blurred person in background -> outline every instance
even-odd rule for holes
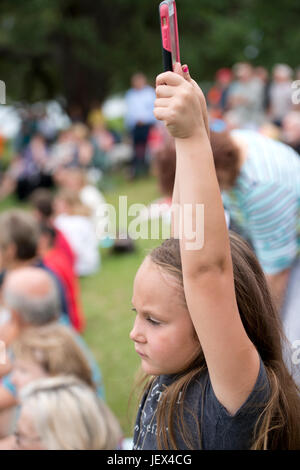
[[[223,193],[223,202],[232,219],[237,223],[241,230],[240,234],[250,241],[265,273],[270,289],[281,315],[285,333],[291,344],[300,338],[300,319],[299,315],[300,305],[299,287],[300,277],[300,160],[298,154],[290,147],[282,143],[268,138],[256,132],[247,130],[236,130],[229,133],[211,133],[211,141],[216,171],[220,187]],[[292,369],[290,352],[286,352],[287,365]],[[295,379],[299,385],[300,375],[298,370]]]
[[[22,388],[37,378],[48,377],[59,375],[72,375],[77,377],[96,391],[96,386],[93,381],[92,372],[89,364],[86,358],[76,340],[73,331],[64,325],[54,322],[43,326],[29,327],[25,329],[12,345],[13,363],[12,367],[11,380],[16,389],[18,397]]]
[[[154,174],[157,178],[159,191],[162,195],[163,199],[170,201],[172,198],[174,183],[176,167],[176,161],[175,142],[174,140],[163,126],[160,126],[159,129],[161,142],[152,148],[153,158]]]
[[[85,124],[81,123],[77,123],[73,125],[73,135],[74,141],[76,148],[76,153],[74,161],[69,166],[79,166],[85,168],[90,166],[92,162],[93,152],[93,147],[89,139],[90,135],[89,129]]]
[[[300,155],[300,111],[291,111],[282,119],[282,140],[289,145]]]
[[[48,163],[49,169],[55,177],[57,171],[62,167],[72,164],[75,160],[77,151],[73,133],[73,128],[69,126],[69,128],[62,130],[58,135],[56,140],[53,144],[50,151],[50,158]]]
[[[269,73],[267,69],[265,67],[261,66],[257,66],[254,70],[254,76],[262,83],[263,87],[263,108],[265,112],[267,112],[269,108],[270,102],[270,86],[271,82],[269,77]]]
[[[3,303],[10,313],[10,317],[9,322],[11,326],[10,330],[11,334],[7,337],[5,328],[0,328],[0,339],[5,342],[8,349],[10,363],[13,367],[14,361],[14,357],[11,348],[24,332],[30,328],[43,326],[57,322],[68,325],[61,316],[61,312],[57,288],[51,276],[45,271],[38,268],[26,267],[27,268],[17,269],[7,275],[2,291],[2,295]],[[14,408],[17,403],[17,392],[10,372],[1,378],[0,387],[0,434],[2,438],[9,434],[7,427],[7,412],[13,412]],[[93,356],[87,347],[81,336],[73,330],[73,335],[86,358],[92,371],[93,381],[95,385],[99,396],[104,397],[104,391],[101,372]],[[2,419],[4,416],[4,424]]]
[[[40,268],[48,272],[54,280],[58,288],[61,306],[61,313],[65,318],[66,321],[71,321],[69,308],[64,287],[60,280],[52,270],[44,264],[38,253],[38,245],[40,236],[40,232],[38,223],[30,213],[16,209],[12,209],[1,213],[0,218],[0,290],[7,274],[15,269],[30,266]]]
[[[98,236],[100,237],[107,223],[107,218],[101,215],[105,208],[106,202],[104,196],[97,187],[89,182],[87,171],[81,168],[66,168],[62,173],[61,171],[60,179],[58,183],[59,188],[69,190],[77,193],[82,204],[90,209],[90,219]]]
[[[227,97],[230,85],[232,81],[233,76],[231,70],[228,68],[222,68],[217,71],[215,78],[215,83],[212,88],[208,92],[206,97],[207,99],[207,104],[210,111],[214,110],[214,117],[218,118],[222,117],[227,108]]]
[[[253,67],[248,63],[238,63],[234,65],[233,69],[235,80],[231,85],[228,91],[227,98],[227,102],[228,110],[234,111],[238,120],[243,128],[249,128],[256,129],[260,126],[264,119],[263,102],[264,85],[254,74]]]
[[[70,320],[73,327],[79,332],[83,332],[86,323],[82,307],[80,296],[80,288],[78,279],[65,254],[55,246],[56,236],[56,232],[54,228],[46,224],[42,223],[40,226],[40,237],[38,247],[38,253],[46,267],[50,268],[54,272],[61,282],[64,288],[69,309]]]
[[[35,133],[32,137],[28,144],[23,149],[20,154],[15,155],[10,166],[6,172],[1,183],[0,200],[15,192],[20,200],[27,199],[34,190],[40,187],[53,187],[53,182],[52,177],[47,168],[50,156],[48,147],[47,147],[45,139],[42,134]]]
[[[224,128],[228,131],[230,131],[236,129],[242,128],[243,126],[242,120],[241,120],[239,115],[234,111],[236,110],[228,110],[230,111],[226,111],[223,116],[223,120],[225,124],[226,127]]]
[[[0,132],[0,159],[2,158],[5,145],[6,139],[4,136],[4,135],[1,134],[1,129]],[[1,165],[1,160],[0,163]]]
[[[272,81],[270,87],[270,98],[269,117],[273,123],[280,127],[282,123],[283,118],[287,115],[292,108],[292,77],[293,71],[288,65],[284,64],[278,64],[274,66],[272,74]]]
[[[281,141],[281,133],[280,128],[271,122],[267,121],[265,121],[259,129],[258,131],[263,135],[272,139]]]
[[[88,126],[81,122],[77,122],[61,132],[51,149],[47,170],[53,175],[54,179],[59,178],[59,171],[64,168],[79,167],[86,168],[91,167],[94,150],[92,143],[90,141],[90,135]]]
[[[146,208],[142,209],[139,215],[141,220],[157,219],[162,216],[163,220],[169,223],[171,219],[172,196],[175,176],[176,164],[176,159],[175,144],[174,140],[167,131],[166,128],[160,124],[153,126],[149,134],[148,146],[151,154],[151,169],[152,173],[156,178],[160,197],[151,202]]]
[[[49,145],[50,145],[56,140],[57,136],[57,129],[54,123],[48,115],[46,106],[42,103],[38,103],[36,106],[38,107],[38,113],[37,128],[39,133],[43,135],[48,146]]]
[[[125,118],[125,123],[131,135],[133,144],[133,156],[130,165],[130,178],[134,178],[142,174],[148,174],[148,164],[146,160],[146,149],[149,132],[151,128],[156,122],[153,112],[155,99],[156,99],[155,91],[147,82],[145,75],[141,73],[135,73],[131,79],[131,89],[126,92],[125,99],[127,108]]]
[[[51,227],[55,230],[55,248],[61,252],[63,256],[67,257],[71,269],[74,269],[75,261],[76,257],[69,243],[65,237],[62,232],[55,227],[53,222],[54,214],[54,197],[53,193],[49,190],[45,189],[38,189],[31,195],[30,200],[31,206],[33,210],[33,214],[39,224],[43,224],[47,225]]]
[[[24,106],[19,109],[19,116],[21,120],[21,125],[19,130],[14,141],[14,146],[17,153],[21,153],[31,140],[33,136],[38,130],[38,122],[36,114],[33,108],[29,106]]]
[[[96,273],[100,267],[100,258],[99,245],[96,232],[90,218],[92,213],[89,208],[82,203],[77,192],[66,188],[61,190],[56,194],[54,202],[54,211],[55,213],[54,224],[64,235],[70,244],[76,256],[75,269],[75,273],[79,276],[87,276]]]
[[[93,380],[91,368],[86,356],[77,341],[75,335],[71,329],[61,324],[54,322],[42,326],[38,326],[25,328],[17,339],[13,343],[11,349],[11,353],[13,357],[13,362],[11,370],[11,384],[15,387],[16,393],[16,399],[19,401],[20,394],[23,388],[28,384],[40,378],[50,377],[54,377],[59,375],[72,376],[76,377],[90,387],[97,393],[96,385]],[[9,434],[9,429],[14,430],[16,421],[19,418],[11,413],[11,422],[7,423],[7,434]],[[13,438],[9,437],[0,440],[0,449],[7,449]]]
[[[92,108],[88,116],[87,122],[90,127],[91,131],[90,138],[93,148],[92,167],[96,168],[103,173],[110,169],[111,164],[110,159],[110,153],[113,149],[116,142],[115,137],[111,132],[107,129],[104,116],[102,112],[100,104],[93,108]]]
[[[15,436],[15,449],[24,450],[113,450],[119,448],[122,440],[122,433],[118,421],[104,402],[98,399],[92,389],[75,377],[61,376],[39,379],[24,388],[21,395],[21,411]]]

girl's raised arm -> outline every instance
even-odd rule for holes
[[[179,234],[185,295],[189,311],[204,354],[215,395],[230,413],[234,414],[245,401],[253,388],[259,372],[259,357],[257,351],[245,332],[239,313],[235,296],[232,265],[227,227],[208,134],[206,104],[201,90],[187,73],[185,78],[172,72],[167,72],[157,77],[155,112],[156,118],[165,121],[168,129],[175,138],[177,158],[175,186],[181,209],[182,222]],[[204,208],[204,225],[201,215]],[[196,233],[191,240],[191,230]]]

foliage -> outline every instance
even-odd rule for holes
[[[1,55],[0,76],[7,84],[7,92],[10,99],[31,101],[60,96],[64,97],[69,108],[79,105],[86,111],[95,100],[102,101],[108,93],[125,90],[128,86],[131,74],[137,70],[143,70],[151,80],[161,71],[161,52],[158,13],[159,0],[114,0],[110,2],[106,0],[28,0],[0,0],[0,51]],[[247,60],[270,68],[275,62],[285,62],[294,67],[298,65],[298,53],[300,45],[300,31],[298,27],[300,4],[294,0],[264,2],[256,0],[177,0],[182,61],[188,63],[194,74],[199,80],[211,80],[217,68],[231,65],[237,61]]]

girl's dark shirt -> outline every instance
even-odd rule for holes
[[[175,419],[173,423],[178,450],[200,449],[209,450],[245,450],[250,449],[252,444],[254,427],[270,396],[270,388],[264,364],[260,358],[260,370],[254,388],[245,402],[234,415],[230,414],[215,396],[207,371],[199,374],[187,388],[184,399],[184,422],[188,435],[190,446],[184,440]],[[163,390],[176,380],[176,375],[162,375],[156,377],[151,387],[145,393],[140,404],[134,430],[133,449],[140,450],[157,450],[157,431],[156,412]],[[180,406],[180,397],[176,406]]]

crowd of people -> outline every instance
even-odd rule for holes
[[[81,335],[87,324],[81,300],[79,277],[92,275],[101,268],[99,237],[108,220],[99,220],[99,208],[106,202],[97,184],[118,161],[127,162],[129,180],[148,174],[152,166],[164,204],[169,210],[171,237],[146,255],[134,280],[132,303],[136,315],[131,335],[145,375],[145,385],[132,435],[134,449],[300,449],[300,375],[299,370],[300,312],[300,107],[292,99],[292,79],[299,79],[299,69],[295,73],[285,64],[275,65],[270,81],[266,69],[241,63],[218,71],[215,84],[204,95],[185,67],[175,66],[175,73],[165,73],[157,77],[155,91],[140,72],[132,77],[132,86],[126,95],[127,110],[125,124],[132,143],[131,151],[120,157],[118,146],[123,141],[106,127],[101,110],[90,112],[87,124],[77,122],[55,135],[44,118],[26,119],[16,142],[16,155],[2,177],[0,197],[15,192],[21,200],[26,199],[30,210],[6,210],[0,216],[0,340],[7,346],[8,360],[0,366],[0,449],[124,449],[127,445],[117,418],[106,403],[101,371]],[[178,223],[178,214],[170,209],[178,205],[205,205],[204,227],[197,227],[196,211],[189,212],[189,221],[184,218]],[[190,223],[204,232],[204,246],[191,249],[185,229]]]
[[[297,83],[300,78],[300,66],[295,71],[286,64],[276,64],[270,73],[262,66],[254,67],[248,63],[237,63],[231,69],[223,68],[217,71],[215,83],[207,92],[207,101],[213,128],[216,130],[223,129],[245,128],[259,131],[276,139],[282,140],[292,147],[299,153],[300,149],[300,107],[299,99],[293,97],[295,90],[292,86],[293,82]]]

